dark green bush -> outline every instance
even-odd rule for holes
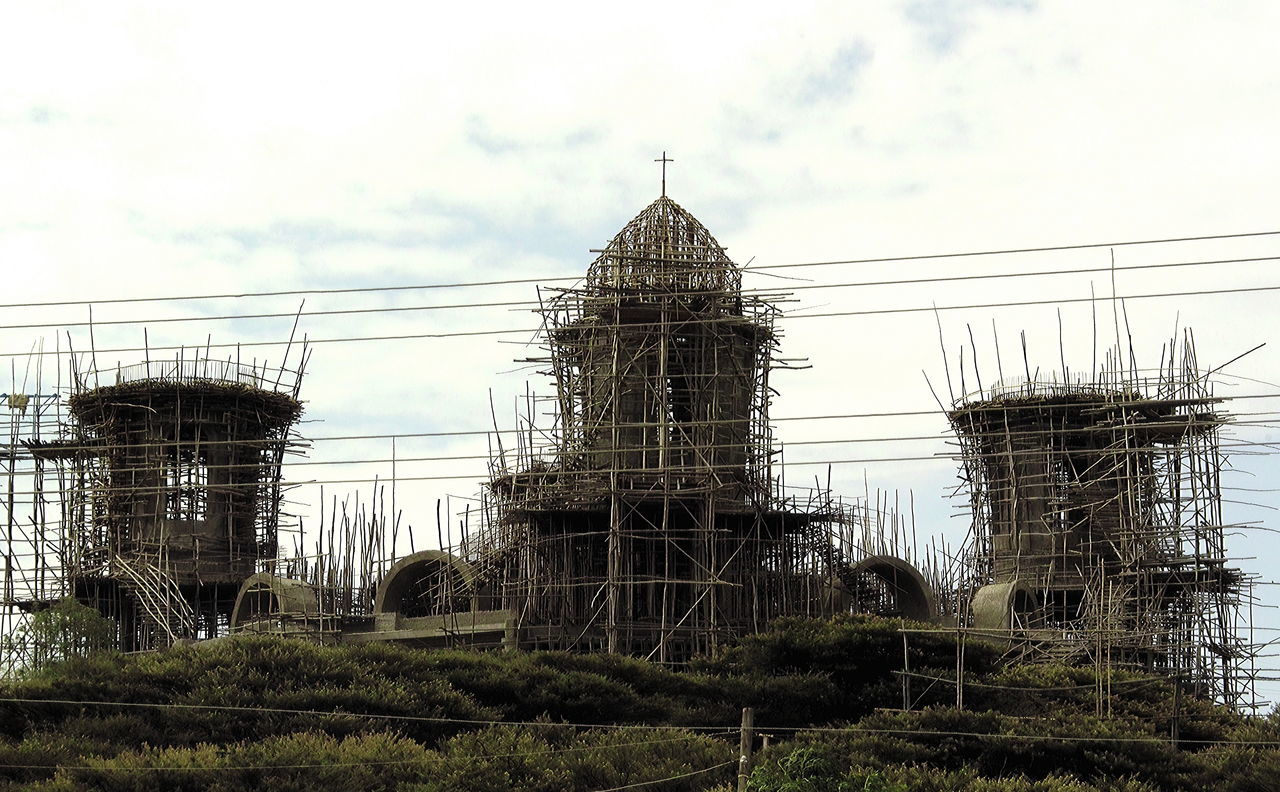
[[[761,755],[752,786],[762,790],[911,790],[1017,792],[1272,790],[1280,773],[1280,717],[1248,718],[1184,692],[1176,709],[1180,743],[1172,744],[1175,691],[1166,679],[1118,670],[1105,679],[1101,718],[1093,669],[1059,666],[1000,665],[1000,647],[970,640],[965,646],[965,711],[954,710],[956,636],[948,632],[912,632],[909,644],[914,710],[902,713],[902,621],[849,616],[831,621],[786,620],[682,671],[625,657],[542,652],[421,651],[387,644],[324,647],[296,640],[246,636],[135,656],[100,653],[69,660],[0,687],[0,697],[36,701],[0,702],[0,788],[77,789],[481,789],[599,789],[652,779],[673,779],[653,788],[697,791],[732,782],[736,729],[741,707],[753,706],[759,731],[789,738]],[[718,727],[727,733],[712,737],[658,727]],[[571,727],[565,724],[627,725],[625,729]],[[791,737],[793,729],[832,727]]]
[[[45,792],[77,792],[81,790],[157,790],[238,792],[252,790],[380,790],[393,788],[426,792],[508,790],[552,792],[606,788],[646,779],[663,782],[660,788],[677,792],[692,792],[729,778],[732,748],[728,743],[689,733],[655,729],[581,732],[548,724],[544,727],[497,727],[454,737],[433,752],[408,739],[384,733],[338,738],[313,731],[222,746],[204,744],[192,747],[146,748],[101,758],[79,758],[74,767],[63,767],[50,778],[28,788]]]
[[[110,758],[89,758],[80,767],[60,769],[52,779],[30,788],[44,792],[77,792],[81,790],[106,790],[132,792],[217,790],[223,792],[267,789],[284,792],[324,789],[335,790],[368,790],[393,788],[426,777],[430,756],[427,750],[413,741],[387,734],[363,735],[341,739],[315,732],[304,732],[291,735],[224,746],[204,744],[192,747],[144,749],[122,753]]]
[[[452,738],[435,753],[429,770],[430,780],[413,788],[426,792],[484,792],[488,790],[528,790],[532,792],[554,792],[610,788],[640,781],[662,782],[652,788],[680,792],[702,790],[733,775],[737,747],[728,742],[686,732],[661,729],[575,731],[549,724],[532,728],[496,727]]]
[[[908,654],[911,672],[931,677],[954,676],[957,647],[956,634],[938,630],[932,625],[860,615],[848,615],[828,620],[781,619],[766,633],[748,636],[713,657],[695,664],[696,669],[708,674],[749,678],[800,675],[814,679],[815,690],[825,679],[827,688],[815,702],[803,702],[811,707],[805,716],[813,723],[847,720],[880,708],[902,706],[903,639],[901,628],[925,630],[909,635]],[[964,642],[966,674],[979,677],[995,670],[1002,652],[998,646],[970,639]],[[918,681],[913,683],[915,705],[924,706],[954,700],[954,684],[931,684]]]

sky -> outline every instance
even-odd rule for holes
[[[32,392],[32,349],[94,349],[99,368],[138,363],[140,345],[240,344],[240,356],[279,363],[296,314],[314,353],[303,386],[307,437],[478,430],[511,426],[526,392],[550,393],[550,381],[522,359],[536,354],[536,283],[234,298],[111,303],[115,299],[427,285],[578,277],[607,239],[660,194],[659,156],[668,153],[667,193],[701,220],[743,265],[748,288],[797,288],[783,318],[783,353],[812,367],[775,375],[777,418],[933,410],[959,384],[957,358],[973,332],[980,373],[988,384],[1026,348],[1030,368],[1088,370],[1095,346],[1090,295],[1121,294],[1138,365],[1158,366],[1162,343],[1190,326],[1205,370],[1266,344],[1215,375],[1219,395],[1280,395],[1274,260],[1128,270],[1141,265],[1280,257],[1280,236],[772,269],[776,265],[1280,231],[1280,63],[1273,48],[1280,10],[1273,2],[992,2],[531,4],[43,3],[7,8],[0,30],[0,349],[10,362],[9,390]],[[853,496],[881,490],[914,500],[918,534],[960,542],[967,528],[944,418],[938,415],[778,423],[792,482],[831,472],[832,487]],[[1276,398],[1237,401],[1226,496],[1232,553],[1266,581],[1279,555],[1274,456]],[[437,498],[456,513],[478,492],[487,462],[478,458],[396,463],[399,478],[457,476],[397,485],[402,519],[434,537]],[[292,508],[310,525],[324,495],[367,499],[389,463],[290,466]],[[397,438],[396,458],[487,455],[484,436]],[[391,440],[315,441],[308,462],[390,459]],[[873,286],[836,284],[1089,268],[1090,273]],[[1277,587],[1259,586],[1258,638],[1280,637]],[[39,368],[42,382],[65,383],[65,373],[50,355]],[[1101,304],[1102,346],[1115,340],[1110,303]],[[951,306],[1055,300],[1062,304],[955,309]],[[1233,289],[1234,293],[1148,298],[1134,296]],[[349,341],[351,337],[408,336],[405,340]]]

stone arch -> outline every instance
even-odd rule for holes
[[[931,586],[914,566],[901,558],[884,555],[876,555],[867,557],[845,568],[832,581],[833,604],[842,609],[853,606],[854,596],[853,587],[860,576],[869,575],[882,585],[892,598],[895,615],[919,621],[936,621],[938,617],[936,596]]]
[[[1029,627],[1030,618],[1039,610],[1040,604],[1035,591],[1025,581],[1015,580],[1008,582],[991,584],[979,588],[975,593],[970,605],[973,627],[1009,635],[1013,631]]]
[[[280,577],[270,573],[263,572],[252,575],[243,582],[238,592],[231,615],[230,626],[233,631],[253,622],[274,617],[315,618],[319,616],[319,602],[315,591],[310,585],[303,581]]]
[[[477,573],[469,563],[447,552],[438,550],[424,550],[402,558],[392,566],[379,584],[375,600],[375,614],[396,613],[409,617],[432,615],[470,609],[477,594]]]

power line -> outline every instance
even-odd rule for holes
[[[988,308],[1022,307],[1059,304],[1071,304],[1097,302],[1105,303],[1113,300],[1124,301],[1135,300],[1261,292],[1280,290],[1280,285],[1266,285],[1249,287],[1126,295],[1118,295],[1114,297],[1102,297],[1054,298],[1050,299],[967,304],[961,305],[911,307],[803,314],[788,314],[787,319],[844,317],[926,312],[934,312]]]
[[[227,705],[210,705],[163,702],[138,702],[0,697],[0,702],[27,704],[51,704],[77,706],[113,706],[131,708],[164,708],[280,714],[292,714],[325,717],[346,717],[396,721],[446,723],[488,726],[513,726],[547,728],[569,728],[607,730],[669,730],[708,733],[712,736],[733,733],[737,728],[723,725],[694,726],[526,721],[509,721],[368,713]],[[1087,742],[1164,743],[1168,741],[1155,737],[1132,737],[1064,735],[1030,735],[952,730],[941,730],[878,728],[854,725],[826,727],[818,726],[789,727],[785,726],[764,726],[756,724],[757,730],[776,732],[866,733],[972,737],[1017,740]],[[1280,746],[1280,740],[1201,740],[1187,739],[1180,742],[1210,745],[1219,744]]]
[[[261,319],[416,312],[497,307],[531,307],[544,304],[536,300],[503,301],[363,308],[199,316],[141,318],[63,322],[46,322],[0,325],[0,330],[51,328],[100,327],[119,325],[156,324]],[[933,277],[818,284],[803,284],[787,286],[784,290],[765,288],[741,289],[742,294],[765,295],[810,290],[910,285],[1113,272],[1151,270],[1237,263],[1254,263],[1280,260],[1280,255],[1233,259],[1221,259],[1105,267],[1095,267],[1001,273],[952,275]],[[715,294],[712,290],[681,291],[682,296],[695,296]],[[0,308],[37,307],[45,304],[33,303],[29,305],[0,305]]]
[[[184,443],[184,446],[216,447],[230,445],[247,447],[259,445],[265,447],[281,441],[299,447],[318,442],[438,438],[502,435],[528,435],[529,427],[504,429],[477,429],[427,432],[407,432],[349,435],[325,435],[299,436],[280,441],[219,440],[215,439]],[[941,416],[947,413],[942,409],[928,409],[857,413],[841,413],[770,417],[769,423],[829,420],[851,420]],[[174,446],[172,442],[141,442],[126,444],[93,443],[77,445],[63,444],[56,447],[65,452],[92,452]],[[1153,404],[1160,405],[1172,403],[1168,400],[1136,399],[1103,400],[1095,402],[1085,401],[1073,402],[1079,406],[1128,407]],[[651,429],[675,425],[675,422],[648,421],[623,421],[606,424],[609,429]],[[1280,399],[1280,392],[1275,393],[1245,394],[1206,398],[1209,402],[1229,402],[1259,399]],[[705,427],[743,423],[743,419],[697,419],[678,423],[683,427]],[[967,412],[1000,412],[1008,408],[996,404],[987,406],[977,404],[964,407]],[[1280,415],[1274,411],[1244,413],[1228,413],[1229,419]],[[1241,421],[1231,420],[1227,426],[1257,424],[1262,425],[1263,421]],[[52,434],[57,432],[57,423],[41,423]],[[534,431],[544,433],[551,430],[534,427]],[[906,439],[901,437],[886,438],[886,440]],[[785,441],[784,445],[799,444]],[[939,434],[944,439],[950,435]],[[0,445],[1,452],[6,446]]]
[[[758,730],[793,732],[797,734],[809,732],[887,734],[969,737],[988,739],[1017,741],[1021,740],[1047,742],[1149,743],[1167,745],[1170,740],[1157,737],[1122,737],[1103,735],[1092,736],[1074,735],[1043,735],[977,732],[953,730],[901,729],[873,728],[852,725],[839,727],[770,727],[757,726]],[[1280,747],[1280,740],[1219,740],[1179,738],[1178,742],[1201,745],[1238,745]]]
[[[501,459],[499,455],[487,454],[415,456],[379,458],[352,458],[333,460],[311,460],[282,463],[284,467],[378,464],[401,464]],[[782,442],[779,448],[842,444],[939,441],[951,445],[955,436],[949,432],[933,435],[904,435],[864,438],[854,437]],[[794,460],[775,463],[781,468],[801,466],[910,461],[954,461],[960,452],[956,451],[922,456],[902,456],[886,458]],[[302,485],[474,479],[481,473],[441,476],[397,476],[393,479],[375,478],[284,482],[280,485],[291,489]],[[489,431],[465,432],[336,436],[319,439],[337,440],[474,435],[488,435]],[[57,447],[61,451],[82,451],[100,453],[111,448],[170,447],[170,443],[150,443],[137,445],[91,445]],[[1275,442],[1243,440],[1220,442],[1218,448],[1262,448],[1270,450],[1255,453],[1265,455],[1277,453]],[[535,474],[542,477],[602,474],[616,469],[595,468],[588,470],[543,471]],[[1268,417],[1250,421],[1232,421],[1228,426],[1270,426],[1275,412],[1248,413]],[[893,413],[798,416],[791,420],[806,420],[893,415]],[[162,464],[111,469],[113,473],[160,471],[166,469]],[[168,487],[160,485],[151,488],[131,486],[116,488],[93,488],[97,491],[167,491]],[[262,468],[263,463],[207,465],[208,470]],[[715,469],[737,469],[739,465],[725,463],[721,465],[696,465],[688,467],[690,472],[705,472]],[[252,488],[264,486],[264,482],[225,482],[219,488]],[[1056,433],[1075,433],[1067,430],[1010,432],[1010,436],[1039,436]],[[192,447],[233,443],[257,446],[257,441],[215,441],[210,443],[187,443],[182,445]],[[622,453],[646,451],[647,446],[600,449],[599,453]],[[617,472],[637,474],[663,472],[652,468],[616,468]],[[999,458],[1014,455],[1035,455],[1042,452],[1033,450],[992,453]],[[1280,394],[1251,394],[1232,398],[1278,398]],[[720,444],[709,448],[738,449],[740,444]],[[14,495],[34,495],[40,492],[15,490]],[[910,411],[902,414],[936,414],[936,411]],[[1185,423],[1170,421],[1167,425],[1177,428]],[[21,471],[17,475],[34,475],[28,471]],[[549,445],[544,451],[551,452],[556,450]],[[506,433],[526,430],[501,430]],[[1153,450],[1167,450],[1164,445]]]
[[[736,730],[726,726],[694,726],[558,722],[538,720],[522,721],[376,713],[368,713],[273,707],[251,707],[239,705],[194,704],[175,702],[140,702],[109,700],[52,699],[17,697],[0,697],[1,703],[32,704],[48,704],[74,706],[110,706],[139,709],[170,709],[316,716],[325,717],[347,717],[399,722],[441,723],[477,726],[513,726],[547,728],[570,728],[604,730],[630,730],[639,729],[727,733]]]
[[[471,461],[502,459],[500,454],[480,454],[399,456],[382,458],[320,459],[281,463],[283,467]],[[957,436],[952,432],[927,435],[896,435],[876,437],[851,437],[779,442],[779,450],[792,447],[864,443],[939,442],[951,445]],[[959,451],[922,456],[882,458],[797,460],[777,463],[778,467],[898,461],[953,461]],[[313,438],[319,440],[401,439],[411,437],[466,436],[490,435],[493,430],[477,430],[469,432],[410,433],[388,435],[354,435]],[[89,452],[99,455],[108,450],[173,447],[173,443],[154,442],[134,445],[108,444],[65,445],[51,447],[58,452]],[[939,411],[905,411],[901,413],[871,413],[836,415],[794,416],[789,420],[815,420],[833,418],[859,418],[873,416],[935,414]],[[217,440],[208,442],[191,442],[178,444],[186,448],[212,447],[230,444],[249,447],[270,446],[270,441]],[[1276,452],[1276,443],[1264,441],[1228,440],[1217,444],[1219,448],[1265,448],[1264,456]],[[1271,426],[1277,412],[1265,411],[1242,414],[1257,417],[1253,420],[1232,420],[1223,426]],[[1080,430],[1052,429],[1007,432],[1010,437],[1078,434]],[[348,483],[375,483],[384,479],[368,479],[286,482],[281,486],[292,487],[308,484]],[[162,463],[111,469],[114,474],[132,472],[157,472],[166,469]],[[603,474],[612,469],[594,468],[589,470],[542,471],[539,476]],[[265,463],[251,462],[206,465],[207,470],[263,468]],[[450,479],[474,479],[478,474],[449,476],[396,476],[395,481]],[[648,451],[647,445],[598,448],[597,453],[623,453]],[[1110,407],[1162,403],[1158,400],[1107,401],[1099,400],[1096,404]],[[737,469],[738,465],[726,463],[722,465],[693,465],[688,470],[695,472],[716,469]],[[1170,419],[1146,427],[1182,428],[1187,422]],[[263,482],[224,482],[219,488],[263,486]],[[1247,394],[1220,399],[1280,398],[1280,394]],[[618,423],[619,427],[663,427],[661,422]],[[662,471],[648,468],[616,468],[617,472],[641,474]],[[989,456],[1034,455],[1042,452],[1033,450],[994,453]],[[706,447],[710,449],[740,449],[741,443],[725,443]],[[136,491],[138,486],[107,488],[99,491]],[[546,446],[540,453],[552,453],[556,450],[548,437]],[[994,405],[975,409],[1001,411],[1005,407]],[[695,423],[742,423],[728,419]],[[34,491],[15,491],[15,495],[38,494]],[[1172,448],[1162,445],[1152,449],[1158,452]],[[167,491],[167,487],[156,485],[154,491]],[[528,430],[498,430],[505,434]],[[32,471],[20,471],[17,475],[33,475]],[[1078,402],[1077,407],[1096,402]]]
[[[1097,297],[1061,298],[954,305],[889,308],[787,315],[788,319],[832,318],[996,308],[1025,307],[1046,305],[1135,300],[1280,291],[1280,284],[1234,288],[1122,295],[1114,297]],[[346,336],[326,338],[304,338],[302,344],[320,344],[383,341],[441,339],[501,335],[537,335],[543,328],[504,329],[402,334],[376,336]],[[192,349],[233,349],[289,346],[289,341],[250,341],[218,344],[127,347],[90,350],[95,354],[170,352]],[[18,352],[0,352],[0,357],[40,357],[90,353],[41,349]],[[723,324],[727,321],[751,322],[749,317],[680,320],[679,326]],[[642,327],[634,323],[603,323],[590,325],[593,331]],[[111,369],[101,369],[98,373],[109,373]]]
[[[52,301],[26,303],[0,304],[1,308],[50,307],[54,306],[182,301],[213,299],[364,293],[458,288],[581,280],[581,276],[541,276],[526,278],[396,286],[285,290],[266,292],[241,292],[171,296]],[[1225,234],[1192,236],[1002,249],[849,259],[753,266],[744,271],[883,263],[977,257],[1161,244],[1265,237],[1280,235],[1280,231],[1259,231]]]
[[[538,478],[577,477],[615,473],[638,476],[661,474],[675,475],[710,474],[716,470],[738,470],[743,466],[726,463],[680,466],[627,468],[605,467],[580,470],[513,471],[505,475]],[[283,491],[307,486],[346,484],[403,484],[411,482],[473,480],[486,477],[482,472],[467,474],[455,474],[327,479],[306,479],[295,481],[281,481],[278,485]],[[928,455],[852,458],[832,458],[788,461],[776,463],[780,469],[804,467],[920,461],[954,463],[960,455],[959,450]],[[90,484],[78,489],[99,494],[168,492],[185,488],[159,484],[152,486],[133,484],[116,487],[104,487]],[[1218,445],[1225,448],[1265,448],[1271,450],[1254,452],[1238,451],[1241,455],[1268,456],[1280,454],[1279,442],[1241,442]],[[243,483],[229,482],[216,485],[219,490],[250,489],[276,485],[273,481]],[[14,490],[14,496],[50,494],[47,490]],[[377,462],[390,463],[392,459],[338,462],[333,464],[371,464]],[[162,466],[149,467],[125,468],[128,472],[167,470]],[[468,457],[421,458],[417,461],[457,461]],[[1043,449],[1012,452],[1016,455],[1036,456],[1044,454]],[[1010,452],[993,453],[982,457],[1007,458]],[[493,457],[476,455],[472,459],[489,459]],[[414,461],[396,458],[396,463]]]
[[[468,461],[497,459],[499,454],[480,454],[412,456],[285,461],[280,464],[285,468],[313,466]],[[867,443],[933,442],[944,443],[955,438],[950,434],[874,437],[868,438],[827,438],[816,440],[788,441],[779,445],[788,448],[823,445],[837,445]],[[1062,429],[1030,430],[1002,432],[1003,437],[1041,437],[1095,432],[1108,433],[1114,431],[1109,426],[1082,430]],[[583,454],[632,454],[655,451],[654,446],[619,446],[584,451]],[[202,470],[261,469],[266,463],[202,464]],[[1218,448],[1246,448],[1279,446],[1280,442],[1253,441],[1219,442]],[[110,468],[113,473],[152,472],[167,469],[161,464]],[[1003,458],[1043,454],[1043,450],[1002,451],[977,456]],[[697,446],[703,450],[740,450],[744,444],[725,443]],[[1256,422],[1232,421],[1232,426],[1271,424],[1271,419]],[[1186,426],[1186,422],[1165,422],[1164,426]],[[574,472],[608,472],[594,469]],[[173,447],[163,444],[150,444],[155,447]],[[699,471],[705,467],[719,467],[697,465]],[[137,448],[140,446],[119,446],[123,448]],[[548,446],[546,452],[556,451]],[[621,467],[617,472],[627,472]]]
[[[639,782],[597,790],[592,792],[615,792],[649,786],[690,777],[730,766],[739,763],[736,758],[713,766],[655,780]]]

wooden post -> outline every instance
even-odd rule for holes
[[[1182,675],[1180,669],[1175,677],[1175,684],[1173,708],[1173,713],[1171,725],[1171,741],[1172,747],[1176,749],[1179,747],[1180,727],[1180,716],[1182,692]]]
[[[908,649],[908,636],[904,629],[902,633],[903,643],[903,671],[902,682],[903,710],[908,712],[911,708],[911,696],[910,671]]]
[[[619,456],[615,451],[612,455],[614,468],[610,473],[610,522],[606,545],[606,649],[609,654],[618,654],[621,650],[619,639],[619,624],[621,620],[621,603],[620,580],[622,572],[621,524],[617,469]]]
[[[745,706],[742,711],[739,752],[740,752],[737,786],[737,792],[745,792],[747,788],[747,782],[751,769],[751,761],[753,741],[753,709]]]

